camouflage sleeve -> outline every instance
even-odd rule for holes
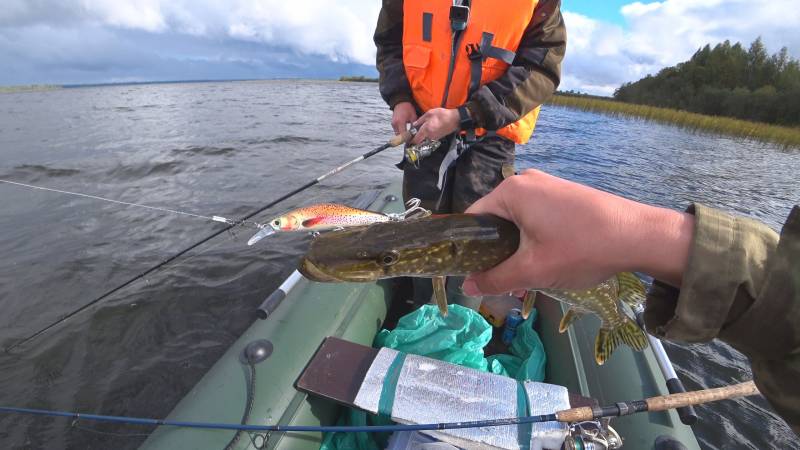
[[[793,209],[779,236],[768,227],[754,220],[731,216],[710,208],[696,204],[688,210],[696,215],[695,235],[680,291],[657,281],[648,296],[645,320],[649,331],[660,337],[681,341],[698,342],[719,338],[743,353],[751,360],[755,382],[764,396],[796,432],[800,434],[800,383],[795,382],[800,378],[800,206]]]
[[[377,48],[376,57],[376,66],[379,72],[379,90],[384,100],[392,109],[398,103],[406,101],[412,101],[412,95],[410,85],[405,73],[403,62],[403,48],[402,44],[403,24],[403,0],[383,0],[381,9],[373,38]]]
[[[541,0],[534,11],[534,17],[523,35],[513,63],[503,76],[483,86],[472,94],[466,106],[475,121],[476,126],[490,130],[496,130],[516,121],[546,101],[554,93],[560,82],[560,66],[566,52],[566,28],[560,10],[560,0]]]

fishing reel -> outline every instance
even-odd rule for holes
[[[441,142],[437,140],[431,140],[427,139],[419,144],[405,147],[405,160],[415,168],[418,169],[420,166],[420,161],[428,157],[441,146]]]
[[[613,450],[621,448],[623,444],[622,438],[619,435],[613,428],[609,426],[607,418],[599,421],[592,421],[575,423],[570,426],[570,433],[565,440],[562,450]]]

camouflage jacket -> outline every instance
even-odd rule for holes
[[[780,236],[766,226],[754,220],[729,215],[695,203],[689,210],[696,215],[695,235],[690,252],[690,259],[679,290],[656,281],[647,299],[645,318],[648,331],[663,338],[687,342],[701,342],[718,338],[745,354],[751,361],[754,380],[760,391],[796,433],[800,434],[800,318],[800,206],[795,206],[787,219]]]
[[[475,92],[465,103],[477,126],[490,130],[496,130],[516,121],[548,99],[560,84],[560,66],[566,50],[566,30],[560,10],[560,0],[540,0],[534,11],[534,15],[520,42],[514,61],[504,75]],[[377,47],[377,66],[380,76],[380,94],[392,109],[398,103],[406,101],[413,103],[413,96],[403,63],[403,0],[383,0],[373,40]]]

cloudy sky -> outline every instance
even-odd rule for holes
[[[377,0],[103,0],[2,0],[0,19],[0,85],[43,83],[70,84],[139,81],[201,79],[245,79],[284,77],[335,78],[343,74],[374,75],[374,48],[371,38],[381,1]],[[569,38],[561,88],[610,95],[617,86],[688,58],[698,47],[727,39],[749,43],[760,34],[771,53],[786,45],[794,57],[800,57],[800,7],[797,0],[665,0],[661,2],[633,2],[614,0],[563,0],[562,9],[567,24]]]

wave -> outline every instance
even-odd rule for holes
[[[183,172],[185,164],[180,161],[171,161],[149,162],[137,164],[127,164],[123,166],[118,166],[111,170],[107,171],[107,175],[112,178],[118,180],[129,180],[138,179],[151,176],[166,175],[176,175]]]
[[[187,155],[214,156],[226,156],[235,153],[239,149],[232,147],[197,146],[188,146],[190,147],[172,149],[170,153],[174,155]]]
[[[14,167],[11,171],[1,175],[4,178],[16,180],[35,181],[52,178],[68,177],[80,174],[81,170],[69,168],[57,168],[36,164],[22,164]]]
[[[290,135],[282,135],[277,137],[267,138],[252,138],[239,141],[248,145],[258,145],[281,144],[307,144],[328,142],[328,140],[324,139]]]

